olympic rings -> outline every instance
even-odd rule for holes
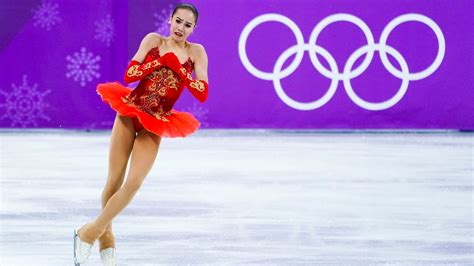
[[[412,13],[402,15],[395,18],[386,25],[380,37],[379,43],[375,43],[373,35],[368,26],[359,18],[350,14],[341,13],[330,15],[319,22],[313,29],[308,43],[305,43],[302,33],[294,21],[280,14],[271,13],[258,16],[251,20],[243,29],[240,36],[238,45],[239,55],[243,65],[251,74],[260,79],[267,80],[272,80],[276,93],[285,104],[297,110],[313,110],[324,106],[335,94],[339,81],[343,82],[344,87],[351,100],[361,108],[374,111],[388,109],[400,101],[408,89],[409,81],[424,79],[429,76],[438,69],[444,58],[446,46],[444,35],[439,26],[430,18],[420,14]],[[406,60],[396,49],[387,44],[387,40],[390,34],[398,25],[410,21],[416,21],[427,25],[435,33],[438,43],[438,51],[435,59],[431,65],[424,70],[416,73],[410,73]],[[290,47],[279,56],[273,68],[273,72],[265,72],[255,68],[248,58],[246,50],[246,45],[248,37],[255,27],[269,21],[279,22],[289,27],[296,38],[296,45]],[[366,101],[359,97],[352,88],[350,81],[364,72],[371,63],[375,51],[377,51],[385,68],[394,76],[403,81],[397,93],[387,101],[376,103]],[[297,69],[301,62],[305,51],[308,51],[312,63],[316,70],[324,76],[332,80],[327,92],[319,99],[306,103],[297,101],[289,97],[284,91],[281,85],[281,79],[288,77]],[[349,57],[341,73],[333,56],[325,49],[317,44],[318,36],[329,24],[344,21],[352,23],[359,27],[365,36],[367,44],[353,52]],[[400,65],[401,70],[396,69],[387,58],[387,53],[394,57]],[[319,61],[316,54],[320,54],[329,63],[330,69],[326,69]],[[366,55],[360,66],[352,71],[352,66],[358,58],[366,53]],[[296,54],[295,58],[286,69],[281,69],[286,61],[292,54]]]

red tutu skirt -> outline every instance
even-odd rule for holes
[[[124,86],[117,82],[99,83],[96,91],[103,101],[109,104],[111,108],[118,112],[121,115],[131,117],[134,123],[135,128],[137,131],[143,128],[159,136],[172,138],[177,137],[184,137],[195,132],[199,128],[200,123],[192,114],[185,112],[180,112],[175,110],[171,110],[171,115],[166,117],[169,121],[163,121],[141,110],[127,104],[122,101],[122,97],[127,96],[133,89]]]

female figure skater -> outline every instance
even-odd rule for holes
[[[192,4],[177,4],[170,18],[170,35],[165,37],[153,32],[148,34],[142,40],[138,50],[129,64],[123,79],[127,83],[140,80],[138,86],[133,90],[115,82],[104,83],[97,86],[97,92],[117,113],[112,131],[109,154],[109,171],[107,181],[102,194],[102,211],[95,219],[74,230],[74,264],[79,265],[89,258],[94,241],[98,239],[101,259],[104,265],[115,265],[116,261],[115,239],[112,230],[112,219],[116,216],[127,206],[139,189],[155,160],[162,137],[184,137],[196,131],[200,124],[191,114],[174,110],[172,107],[186,86],[201,103],[207,99],[208,89],[208,78],[207,74],[208,58],[203,45],[188,42],[187,39],[194,30],[198,19],[198,12]],[[126,182],[122,187],[125,171],[131,153],[131,162]],[[192,78],[191,74],[194,69],[196,79]]]

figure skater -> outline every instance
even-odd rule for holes
[[[125,84],[141,80],[135,89],[128,88],[115,81],[97,85],[97,94],[117,112],[112,130],[109,153],[109,167],[107,181],[102,193],[102,211],[95,219],[74,230],[74,264],[79,265],[88,259],[94,242],[98,239],[101,260],[104,265],[116,265],[115,239],[112,230],[112,221],[130,202],[139,189],[146,176],[151,169],[157,155],[162,137],[184,137],[196,131],[201,123],[190,113],[176,111],[172,108],[186,86],[194,97],[201,102],[206,101],[208,93],[208,78],[207,74],[208,60],[206,52],[202,45],[188,42],[187,39],[195,30],[198,17],[198,10],[192,4],[177,4],[170,17],[170,33],[167,37],[154,33],[147,34],[141,42],[138,50],[127,67],[124,77]],[[130,154],[132,159],[125,184],[124,177]],[[194,69],[195,79],[190,75]]]

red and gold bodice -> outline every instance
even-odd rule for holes
[[[191,75],[194,65],[190,58],[185,62],[182,65],[175,54],[171,52],[160,57],[158,46],[149,51],[141,68],[156,68],[150,73],[142,78],[136,88],[127,96],[122,98],[122,102],[135,107],[163,121],[167,121],[166,117],[172,115],[171,110],[187,84],[189,88],[192,81]],[[130,76],[142,74],[138,68],[129,68],[126,75]]]

